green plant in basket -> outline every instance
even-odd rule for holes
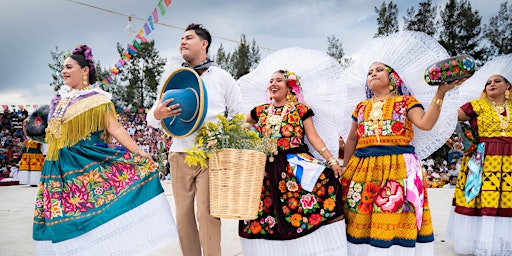
[[[233,149],[244,149],[264,152],[263,146],[257,132],[250,130],[245,124],[245,114],[236,114],[233,118],[228,120],[224,115],[217,115],[218,120],[215,122],[209,122],[199,128],[194,147],[185,150],[187,154],[184,161],[190,166],[199,164],[203,168],[208,168],[207,161],[206,161],[216,149],[230,148]]]

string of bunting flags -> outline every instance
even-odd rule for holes
[[[25,105],[17,105],[18,109],[22,110],[22,111],[27,108],[33,108],[34,110],[38,108],[40,106],[36,104],[30,105],[32,104],[27,104]],[[2,105],[2,108],[4,111],[9,109],[9,105]],[[16,105],[10,105],[11,108],[15,109],[16,107]]]
[[[157,6],[153,9],[152,14],[148,17],[147,21],[139,30],[132,42],[128,45],[127,50],[123,53],[121,57],[114,65],[110,70],[109,74],[102,82],[104,87],[108,86],[113,81],[112,76],[117,76],[120,70],[124,67],[127,62],[132,56],[136,55],[141,46],[139,45],[143,42],[147,42],[147,37],[155,28],[154,24],[159,22],[159,15],[162,16],[166,13],[166,9],[172,2],[172,0],[159,0]]]

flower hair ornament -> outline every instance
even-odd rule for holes
[[[93,85],[96,81],[96,72],[91,48],[86,45],[78,45],[72,52],[73,55],[83,55],[84,58],[87,63],[87,65],[89,68],[89,83]]]
[[[377,61],[387,66],[387,70],[390,77],[390,83],[398,95],[411,95],[419,101],[426,110],[429,106],[438,87],[428,85],[423,78],[425,69],[433,63],[449,57],[448,52],[432,37],[422,32],[412,31],[401,31],[385,37],[373,38],[366,41],[366,45],[361,45],[361,50],[351,56],[352,64],[343,72],[342,77],[343,84],[350,93],[350,97],[343,98],[342,123],[347,124],[352,124],[352,114],[358,103],[372,96],[367,91],[367,76],[370,66]],[[418,158],[423,160],[443,145],[450,137],[457,124],[457,101],[459,88],[447,91],[438,121],[430,131],[421,130],[414,126],[414,138],[411,143],[414,147]],[[346,139],[350,130],[350,125],[342,126],[341,133],[342,137]]]
[[[404,82],[396,71],[391,67],[385,64],[384,64],[389,77],[389,89],[390,89],[392,93],[399,95],[410,95],[410,93],[406,86]],[[371,99],[373,96],[373,92],[369,89],[367,81],[365,85],[366,95],[366,99]]]
[[[299,80],[300,78],[294,72],[287,70],[280,70],[276,72],[278,72],[282,73],[284,75],[287,86],[291,88],[291,94],[295,96],[297,101],[301,103],[304,103],[304,99],[303,97],[301,85]]]
[[[269,103],[268,84],[269,78],[277,71],[282,70],[288,86],[291,87],[292,94],[296,95],[298,102],[302,102],[312,109],[315,114],[313,118],[317,132],[324,141],[327,147],[333,155],[337,155],[339,148],[338,142],[339,132],[342,126],[341,119],[342,114],[338,107],[343,104],[342,99],[346,98],[347,92],[341,79],[342,67],[335,59],[323,52],[296,47],[290,47],[273,52],[263,59],[254,70],[238,79],[244,105],[242,111],[247,114],[255,107],[262,104]],[[323,158],[317,151],[311,150],[313,155],[319,159]],[[313,148],[306,137],[306,142],[311,149]]]

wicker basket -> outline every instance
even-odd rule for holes
[[[210,183],[209,187],[210,195],[210,213],[213,217],[246,220],[254,219],[258,216],[258,212],[263,181],[266,159],[266,155],[261,152],[250,150],[245,150],[225,148],[215,151],[209,160],[209,175]]]

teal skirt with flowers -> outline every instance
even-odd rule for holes
[[[97,132],[71,147],[65,147],[59,150],[59,158],[55,161],[45,160],[37,194],[34,213],[33,237],[36,242],[45,241],[54,244],[82,237],[92,231],[102,226],[102,235],[87,242],[91,246],[99,242],[106,237],[114,236],[130,230],[136,223],[125,224],[121,216],[126,214],[160,195],[164,199],[154,204],[155,209],[159,209],[167,217],[158,221],[169,223],[168,233],[175,233],[175,227],[168,203],[165,199],[155,163],[138,155],[106,147],[100,136],[101,132]],[[118,230],[103,230],[110,225],[104,225],[115,219]],[[163,227],[153,226],[146,231],[158,233],[158,229]],[[54,251],[46,246],[45,250]],[[73,247],[64,249],[73,251]],[[100,248],[100,252],[106,251]],[[118,243],[127,241],[117,241]],[[79,247],[84,245],[75,245]]]

